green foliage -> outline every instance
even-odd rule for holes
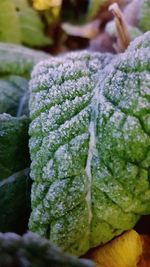
[[[16,13],[18,16],[20,25],[21,37],[21,42],[27,45],[32,46],[42,46],[50,44],[50,38],[46,37],[44,34],[44,25],[42,21],[39,16],[38,12],[37,12],[29,5],[27,0],[13,0],[16,9]]]
[[[16,12],[15,7],[13,3],[13,1],[7,0],[1,0],[0,3],[0,41],[16,43],[20,43],[21,41],[21,36],[19,24],[19,19],[17,15],[16,17]]]
[[[28,78],[29,80],[31,69],[32,71],[33,66],[41,60],[45,59],[49,57],[48,54],[30,49],[20,45],[10,44],[4,43],[0,43],[0,63],[1,61],[0,68],[0,76],[13,75],[17,75]]]
[[[44,25],[39,15],[29,4],[27,0],[2,0],[0,3],[0,41],[14,43],[21,43],[25,44],[29,46],[42,46],[46,45],[50,43],[50,39],[45,36],[44,33]]]
[[[0,170],[0,180],[2,180],[13,173],[23,169],[29,166],[28,147],[28,119],[25,117],[18,117],[20,118],[13,117],[8,114],[5,113],[0,115],[0,152],[1,150],[0,157],[0,163],[1,161]]]
[[[11,231],[16,232],[21,234],[22,233],[26,231],[27,227],[28,219],[30,212],[30,195],[31,181],[29,177],[29,168],[26,168],[22,170],[17,172],[12,175],[1,181],[0,182],[0,211],[1,209],[0,218],[0,230],[3,232],[9,232]],[[12,160],[15,164],[15,159],[17,164],[18,164],[16,154],[15,154],[13,159]],[[9,152],[8,146],[6,146],[7,151]],[[17,146],[17,151],[19,151],[19,149]],[[27,150],[27,147],[24,149]],[[14,134],[16,134],[17,135],[15,131]],[[12,157],[12,152],[11,155]],[[12,162],[11,165],[12,167]],[[0,257],[1,259],[1,254]]]
[[[27,168],[29,168],[30,162],[28,147],[28,130],[29,120],[27,116],[21,116],[24,114],[28,115],[28,84],[30,73],[35,63],[48,57],[46,54],[29,49],[22,46],[3,43],[0,43],[0,118],[0,211],[1,209],[0,218],[0,231],[15,231],[20,232],[26,230],[25,225],[27,228],[27,219],[29,215],[30,207],[30,182],[29,177],[27,174]]]
[[[112,59],[110,55],[97,53],[83,52],[72,53],[40,63],[33,69],[30,85],[30,110],[31,122],[29,132],[30,136],[31,172],[31,177],[34,181],[32,189],[32,212],[29,225],[31,230],[48,238],[63,249],[77,255],[82,255],[90,248],[107,242],[124,231],[133,227],[141,215],[150,213],[149,155],[150,139],[150,129],[149,125],[150,113],[150,94],[149,90],[150,72],[150,48],[146,38],[150,37],[150,32],[135,40],[128,50]]]
[[[17,118],[11,116],[8,114],[4,113],[0,115],[0,211],[1,209],[0,218],[0,230],[4,232],[7,231],[16,231],[18,232],[24,230],[25,224],[28,222],[24,220],[28,214],[29,216],[30,204],[29,198],[30,200],[29,180],[26,169],[30,164],[28,149],[28,126],[29,122],[28,118],[24,116]]]
[[[150,20],[149,16],[150,12],[150,1],[148,0],[142,0],[141,3],[141,5],[139,15],[139,28],[144,32],[149,31],[150,29]]]
[[[88,188],[88,182],[84,170],[87,158],[89,138],[88,131],[90,116],[90,102],[93,94],[92,90],[98,78],[97,71],[102,69],[106,64],[112,60],[112,55],[84,52],[71,53],[61,58],[53,58],[49,61],[39,63],[32,74],[31,86],[32,92],[30,99],[30,113],[32,120],[29,131],[31,136],[30,143],[30,148],[32,163],[30,176],[34,179],[34,183],[32,191],[32,206],[33,210],[30,221],[30,229],[50,239],[65,250],[78,255],[85,253],[89,247],[89,242],[88,238],[89,232],[89,208],[86,202],[86,195]]]
[[[81,24],[91,20],[96,17],[100,10],[103,5],[108,4],[108,1],[106,0],[97,0],[83,1],[73,0],[69,1],[67,0],[63,0],[60,12],[60,14],[62,21],[69,22],[76,24]]]
[[[23,103],[23,96],[24,98],[24,105],[22,108],[22,114],[26,114],[28,113],[27,106],[28,106],[26,102],[27,102],[28,94],[28,80],[19,76],[11,75],[8,76],[3,78],[0,78],[0,104],[1,102],[0,109],[0,113],[7,113],[17,117],[18,113],[18,109],[19,103],[21,100],[21,98]]]
[[[30,72],[35,64],[39,61],[48,57],[48,55],[44,53],[35,51],[18,45],[8,44],[4,43],[0,43],[0,87],[0,113],[8,113],[14,116],[19,116],[23,114],[28,114],[28,81],[30,76]]]
[[[93,19],[97,14],[100,9],[102,5],[106,4],[108,1],[106,0],[91,0],[90,2],[89,0],[89,5],[87,15],[87,20]]]

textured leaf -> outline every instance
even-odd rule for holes
[[[150,32],[147,32],[143,35],[142,35],[135,40],[133,41],[135,42],[131,42],[128,48],[128,51],[132,51],[137,50],[143,48],[149,48],[150,40]]]
[[[15,267],[13,266],[22,267],[51,267],[94,267],[91,261],[83,259],[78,259],[70,255],[64,254],[62,251],[46,240],[41,238],[33,233],[29,232],[21,237],[13,233],[8,233],[4,234],[0,233],[0,267]]]
[[[31,176],[34,181],[32,189],[32,212],[30,220],[30,229],[50,239],[65,250],[77,255],[81,255],[90,248],[106,242],[125,230],[133,227],[141,215],[150,213],[150,204],[149,163],[150,155],[149,151],[150,145],[150,94],[149,90],[150,78],[150,49],[145,43],[146,38],[144,34],[142,45],[135,49],[131,49],[142,41],[138,38],[126,53],[117,56],[113,61],[105,54],[92,54],[80,52],[40,63],[34,69],[31,82],[30,113],[32,121],[30,125],[30,150],[32,162],[31,167]]]
[[[48,58],[50,56],[49,55],[43,52],[36,51],[32,49],[30,49],[20,45],[8,44],[4,43],[0,43],[0,63],[1,61],[0,68],[0,75],[8,75],[10,74],[23,76],[28,78],[30,77],[30,73],[34,65],[40,61]]]
[[[0,3],[0,41],[16,43],[21,43],[21,33],[19,24],[19,20],[16,14],[15,5],[14,7],[13,1],[9,0],[1,0]]]
[[[89,137],[88,131],[90,120],[90,112],[91,110],[90,103],[92,96],[92,91],[98,77],[96,73],[98,69],[102,69],[107,63],[111,61],[112,56],[95,53],[91,54],[87,52],[79,52],[70,54],[66,57],[53,59],[39,64],[32,73],[30,107],[32,122],[30,126],[30,134],[32,137],[30,141],[30,148],[32,161],[31,176],[34,180],[32,192],[32,203],[33,211],[31,216],[30,225],[31,229],[46,237],[50,238],[53,242],[60,246],[65,250],[79,255],[84,253],[89,247],[89,232],[90,208],[87,204],[88,178],[84,170],[86,165],[88,151]]]

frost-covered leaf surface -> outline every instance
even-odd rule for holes
[[[143,35],[142,35],[139,37],[133,42],[131,42],[127,50],[127,51],[136,50],[142,48],[149,48],[150,44],[150,35],[149,31],[147,32]]]
[[[49,266],[56,267],[92,267],[96,266],[90,261],[85,259],[77,259],[77,258],[64,253],[62,251],[46,240],[39,237],[39,236],[30,232],[22,236],[17,235],[13,233],[5,233],[7,234],[0,233],[0,267],[12,267],[16,266],[21,267],[34,267],[32,266],[41,267],[51,267]]]
[[[77,255],[82,255],[90,248],[106,242],[125,230],[133,227],[141,215],[150,213],[150,204],[149,163],[150,155],[149,151],[150,145],[150,94],[149,90],[150,80],[150,48],[143,44],[141,48],[124,53],[112,60],[109,55],[85,52],[72,53],[68,56],[39,63],[32,72],[30,104],[30,113],[32,121],[30,125],[30,150],[32,162],[31,167],[31,176],[34,181],[32,189],[32,212],[30,220],[30,229],[48,238],[65,250]]]
[[[27,77],[29,77],[30,72],[35,64],[39,62],[41,60],[48,58],[48,56],[46,53],[33,50],[20,45],[8,44],[4,43],[0,43],[0,75],[6,75],[10,74],[19,75]]]

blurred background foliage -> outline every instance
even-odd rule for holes
[[[3,42],[19,43],[31,47],[40,49],[48,52],[52,54],[56,54],[72,50],[87,48],[91,50],[105,52],[111,52],[116,53],[114,44],[117,38],[113,15],[108,8],[112,3],[117,2],[121,10],[129,32],[132,39],[150,29],[150,22],[149,18],[150,10],[150,0],[77,0],[0,0],[0,41]]]

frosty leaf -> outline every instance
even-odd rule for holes
[[[128,51],[132,51],[137,50],[143,48],[149,48],[150,40],[150,36],[149,32],[144,33],[146,34],[139,36],[141,37],[136,38],[136,39],[133,43],[132,41],[128,48]]]
[[[126,53],[120,54],[112,60],[112,56],[105,54],[85,52],[78,52],[39,63],[33,70],[30,85],[31,92],[30,101],[30,110],[31,122],[29,132],[30,136],[31,176],[34,181],[32,189],[32,211],[30,219],[30,229],[48,238],[65,250],[77,255],[82,255],[90,248],[107,242],[115,236],[133,227],[141,215],[150,213],[150,204],[149,161],[150,155],[149,151],[150,145],[150,94],[149,89],[150,77],[149,73],[150,67],[150,48],[143,45],[137,49],[128,49]],[[145,43],[145,35],[142,42]]]
[[[0,68],[0,72],[1,76],[8,75],[10,74],[23,76],[29,78],[30,74],[30,72],[35,64],[39,62],[41,60],[45,59],[49,57],[46,53],[33,50],[20,45],[1,43],[0,44],[0,63],[1,61]]]
[[[11,267],[15,266],[22,267],[30,266],[29,267],[37,266],[36,267],[74,267],[92,267],[96,266],[90,261],[85,259],[78,259],[70,255],[64,253],[58,248],[48,241],[30,232],[20,236],[14,233],[0,233],[0,248],[1,246],[0,255],[0,267],[6,266]]]

